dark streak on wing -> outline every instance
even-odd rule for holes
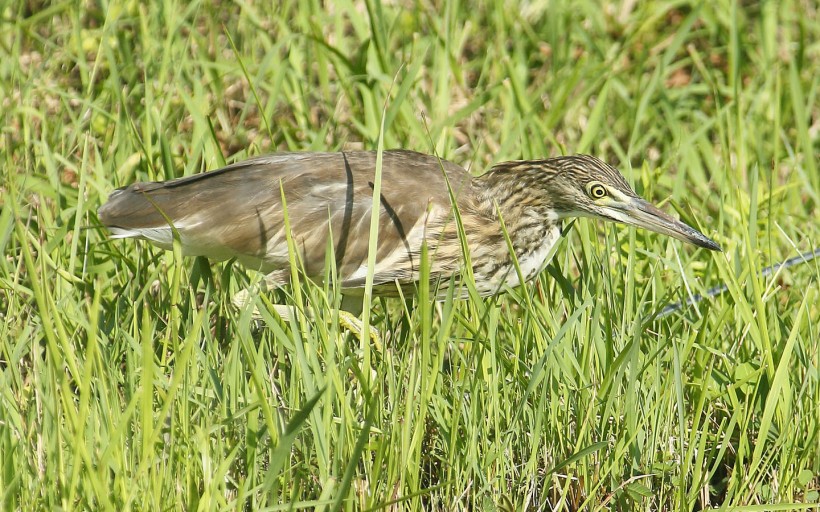
[[[390,204],[383,194],[380,194],[380,202],[390,220],[393,224],[397,233],[405,248],[409,257],[409,262],[411,270],[415,270],[415,266],[413,263],[413,251],[409,244],[404,227],[400,218],[396,211]],[[370,181],[368,184],[371,190],[375,191],[375,185]]]
[[[263,215],[261,213],[258,207],[255,210],[258,224],[259,236],[259,247],[267,247],[268,240],[269,238],[268,231],[265,226]]]
[[[347,248],[353,208],[354,186],[353,173],[347,155],[342,152],[342,157],[344,161],[345,179],[345,197],[342,224],[339,235],[339,239],[335,247],[334,253],[337,266],[343,261]],[[328,212],[332,219],[333,212]]]

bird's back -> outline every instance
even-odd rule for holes
[[[343,287],[355,288],[363,285],[366,270],[373,188],[376,174],[376,152],[355,151],[340,153],[280,153],[251,159],[215,171],[163,182],[139,183],[114,191],[106,204],[99,209],[99,219],[118,237],[134,237],[146,239],[162,247],[171,248],[174,236],[170,225],[178,232],[184,254],[221,259],[235,257],[252,268],[281,273],[281,281],[286,282],[289,265],[283,194],[294,243],[308,275],[317,278],[323,277],[327,248],[332,247]],[[475,193],[470,175],[460,166],[436,157],[403,150],[383,152],[379,240],[375,283],[412,282],[417,275],[422,240],[445,236],[452,242],[454,230],[443,226],[453,224],[448,184],[462,203],[472,203]],[[459,255],[448,248],[443,250],[440,265],[456,266]]]

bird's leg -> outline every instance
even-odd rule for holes
[[[342,295],[342,299],[339,310],[339,322],[340,326],[344,327],[360,340],[362,339],[364,327],[361,315],[363,309],[362,298],[360,295]],[[369,328],[369,337],[375,346],[378,352],[382,352],[381,336],[377,329],[371,325]]]
[[[264,277],[260,282],[251,284],[250,286],[236,293],[232,298],[233,305],[238,309],[242,309],[252,302],[252,293],[265,291],[279,287],[281,276],[276,272],[271,272]],[[252,315],[255,319],[261,318],[258,309],[254,308]],[[279,313],[284,319],[287,313],[283,311],[284,314]],[[291,318],[292,313],[287,318]]]
[[[253,294],[260,293],[275,289],[280,287],[283,281],[283,277],[281,271],[275,271],[265,275],[261,281],[253,283],[246,288],[236,293],[232,298],[232,302],[234,307],[241,310],[253,302]],[[286,322],[296,318],[296,307],[284,304],[272,304],[272,309]],[[262,317],[258,307],[254,306],[251,315],[252,319],[261,321]]]
[[[342,295],[342,299],[339,310],[339,324],[359,339],[363,334],[363,323],[360,317],[363,309],[361,296]],[[253,302],[252,294],[278,288],[281,282],[281,277],[274,272],[266,275],[262,280],[236,293],[231,300],[236,309],[243,309]],[[296,318],[297,311],[294,306],[283,304],[273,304],[272,308],[286,323]],[[381,339],[379,331],[370,325],[369,336],[379,352],[381,352]],[[262,315],[255,305],[251,314],[253,319],[261,321]],[[307,311],[308,320],[314,321],[316,316],[312,311]],[[330,317],[323,315],[328,322]]]

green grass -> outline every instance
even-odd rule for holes
[[[716,506],[730,510],[820,510],[820,304],[818,260],[759,279],[761,268],[820,245],[818,151],[820,147],[820,27],[817,4],[811,1],[753,2],[621,1],[440,2],[436,9],[427,2],[235,2],[102,2],[0,2],[0,100],[2,112],[0,205],[0,497],[3,509],[188,510],[266,509],[273,510],[697,510]],[[339,295],[304,282],[280,295],[294,304],[308,303],[332,321],[283,323],[266,312],[261,326],[229,304],[231,295],[257,277],[233,264],[187,260],[138,242],[108,240],[94,213],[113,188],[138,180],[194,174],[251,155],[279,150],[376,149],[380,144],[439,154],[479,172],[498,161],[587,151],[618,164],[638,191],[720,241],[726,252],[713,254],[657,235],[581,220],[562,242],[550,267],[536,282],[498,298],[431,303],[425,286],[407,309],[402,301],[376,299],[369,321],[382,335],[381,345],[348,336],[324,304]],[[725,282],[729,293],[662,319],[652,319],[665,305]]]

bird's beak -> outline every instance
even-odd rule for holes
[[[650,230],[659,233],[671,236],[677,239],[714,251],[722,251],[720,245],[689,225],[670,216],[652,204],[640,198],[633,198],[622,211],[625,218],[619,219],[626,223]]]

